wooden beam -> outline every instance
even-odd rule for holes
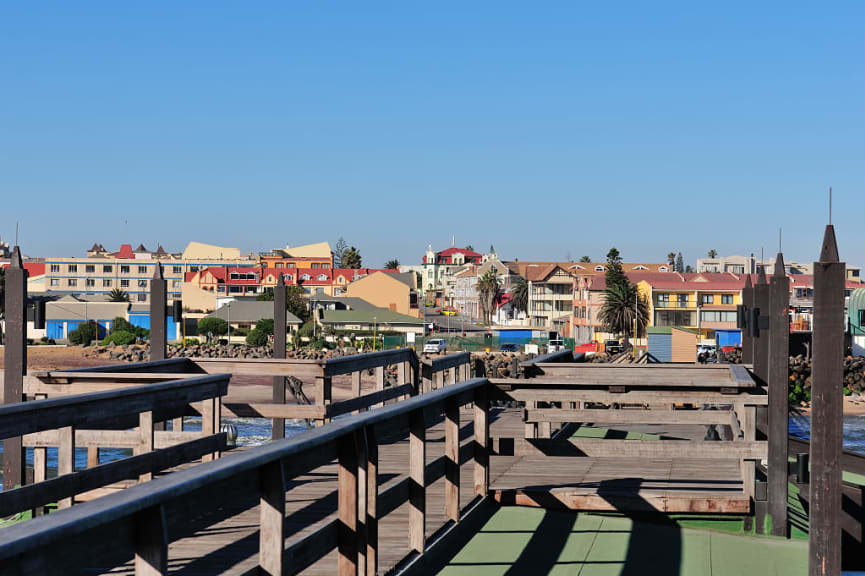
[[[379,449],[374,426],[366,426],[364,430],[366,442],[367,471],[366,510],[366,518],[365,522],[366,532],[366,573],[371,576],[377,575],[378,567],[378,548],[379,544],[378,535],[378,471]]]
[[[365,429],[355,431],[352,435],[358,460],[357,469],[357,513],[356,530],[357,564],[356,575],[361,576],[367,576],[367,531],[366,526],[369,482],[368,475],[368,464],[367,445],[365,433]]]
[[[267,464],[259,470],[260,516],[259,547],[259,568],[261,572],[270,576],[281,576],[284,572],[284,534],[285,512],[285,482],[281,461],[275,461]]]
[[[655,424],[715,424],[730,425],[730,412],[726,410],[652,410],[630,409],[594,409],[578,410],[550,408],[546,409],[525,410],[525,422],[562,422],[585,423],[624,424],[648,423]]]
[[[426,430],[426,424],[423,410],[415,410],[410,415],[409,454],[409,504],[409,548],[421,555],[425,549],[426,507],[426,448],[425,444]]]
[[[454,522],[458,522],[460,518],[460,480],[459,445],[460,411],[455,399],[449,399],[446,405],[445,434],[445,456],[446,460],[445,483],[445,508],[446,518]]]
[[[374,368],[381,366],[387,366],[408,360],[415,353],[410,349],[400,349],[367,353],[328,359],[324,362],[323,375],[328,376],[334,376]]]
[[[262,358],[258,359],[193,358],[191,358],[195,365],[208,374],[226,374],[250,376],[294,376],[301,379],[313,378],[322,375],[321,361],[315,360]]]
[[[378,366],[375,370],[375,391],[384,391],[386,382],[385,373],[385,366]],[[382,402],[378,404],[379,408],[385,404]]]
[[[136,430],[75,430],[75,437],[76,447],[122,448],[137,449],[140,444],[140,433]],[[180,432],[166,431],[154,431],[154,449],[162,449],[203,437],[202,433],[193,431]],[[62,441],[61,431],[53,430],[29,434],[23,437],[23,445],[27,447],[58,447]]]
[[[139,455],[151,452],[155,449],[155,441],[153,411],[144,411],[139,416],[139,444],[134,454]],[[139,482],[151,481],[152,477],[152,472],[146,472],[139,475]],[[98,447],[93,447],[92,449],[98,450]]]
[[[789,375],[789,310],[790,280],[785,274],[783,256],[780,252],[776,258],[775,269],[769,288],[769,307],[768,314],[770,318],[768,356],[767,362],[769,399],[768,412],[768,447],[769,451],[767,479],[768,501],[768,514],[772,517],[771,530],[772,535],[787,537],[788,467],[787,437],[789,433],[789,399],[788,395]]]
[[[660,493],[650,493],[605,495],[563,490],[525,489],[493,489],[491,495],[494,500],[502,504],[553,509],[563,509],[585,511],[614,512],[651,512],[674,513],[731,514],[750,514],[750,502],[742,493],[731,493],[710,496],[702,495],[680,495]]]
[[[222,404],[222,414],[227,417],[250,417],[296,419],[321,419],[326,416],[327,406],[311,405],[256,403],[243,403],[229,402]]]
[[[69,426],[58,430],[59,437],[58,448],[58,475],[65,475],[74,473],[75,451],[75,432],[74,427]],[[58,508],[61,509],[71,507],[73,503],[73,497],[58,500]]]
[[[358,457],[352,434],[339,438],[338,481],[338,513],[339,521],[337,542],[338,556],[338,575],[343,576],[356,575],[358,566],[357,532],[358,498]]]
[[[526,456],[533,455],[560,456],[616,457],[677,458],[718,458],[759,460],[766,458],[768,450],[766,441],[723,442],[676,440],[629,440],[588,438],[552,439],[494,438],[492,444],[494,453],[501,455]]]
[[[485,498],[489,489],[489,456],[490,448],[489,425],[489,404],[486,387],[475,389],[474,397],[474,493]]]
[[[164,506],[158,505],[144,509],[135,516],[135,557],[134,562],[135,576],[160,576],[168,574],[168,539]]]
[[[334,403],[327,406],[325,411],[326,417],[331,418],[340,415],[350,413],[356,410],[369,407],[377,404],[382,406],[385,401],[407,395],[411,393],[411,385],[402,385],[404,386],[392,387],[340,402]]]
[[[616,394],[605,390],[575,390],[547,388],[532,385],[533,381],[518,380],[508,381],[498,379],[491,382],[498,387],[513,389],[495,391],[501,398],[524,402],[589,402],[609,404],[614,403],[653,404],[658,405],[675,403],[692,404],[708,404],[725,405],[736,404],[767,405],[768,395],[741,393],[734,395],[728,395],[715,391],[634,390]]]

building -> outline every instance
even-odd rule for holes
[[[484,256],[468,248],[460,248],[452,247],[435,253],[430,245],[422,260],[421,281],[420,292],[427,302],[442,306],[442,300],[449,277],[467,264],[481,264]]]
[[[386,309],[399,314],[411,316],[416,318],[420,316],[417,293],[415,284],[416,278],[414,272],[402,273],[396,273],[374,272],[351,282],[344,288],[344,294],[349,297],[362,299],[379,308]]]
[[[103,299],[66,295],[55,301],[46,301],[46,337],[57,340],[63,340],[82,323],[95,322],[97,326],[97,333],[99,338],[103,338],[110,332],[114,319],[119,317],[129,321],[129,314],[130,304],[126,302],[108,302]]]
[[[214,312],[207,316],[223,319],[229,324],[232,330],[242,329],[247,331],[253,329],[258,321],[264,319],[274,320],[274,303],[270,301],[260,301],[248,299],[239,299],[224,303]],[[301,320],[290,312],[286,311],[287,334],[294,334],[302,324]]]
[[[528,313],[532,325],[558,331],[562,336],[571,336],[571,331],[573,308],[573,279],[571,273],[567,269],[556,263],[549,264],[529,264],[520,268],[528,283]]]
[[[324,270],[329,270],[333,268],[333,254],[328,242],[317,243],[294,247],[288,245],[283,249],[274,249],[268,252],[260,253],[260,266],[265,269],[273,268],[279,270],[285,270],[295,275],[291,269]]]
[[[126,292],[132,302],[145,303],[149,301],[150,283],[156,264],[163,265],[163,276],[167,282],[167,296],[170,301],[182,297],[184,280],[187,274],[209,267],[254,267],[258,263],[249,256],[234,258],[240,252],[236,249],[213,246],[192,242],[183,253],[172,254],[167,252],[160,246],[154,251],[149,251],[141,244],[133,251],[131,244],[124,244],[117,252],[108,252],[100,244],[94,244],[86,257],[45,258],[45,291],[49,293],[104,296],[116,289]],[[227,253],[233,258],[220,258]]]
[[[335,332],[352,333],[366,333],[371,334],[375,332],[384,333],[390,332],[424,334],[426,326],[422,318],[402,314],[386,309],[377,308],[373,310],[325,310],[318,321],[320,325]]]

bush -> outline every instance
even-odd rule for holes
[[[188,338],[184,339],[183,344],[185,346],[189,346],[196,345],[200,343],[199,339],[195,338]]]
[[[296,334],[300,338],[312,338],[314,331],[314,325],[312,321],[308,321],[301,326]]]
[[[246,336],[251,332],[248,328],[239,327],[232,330],[232,336]]]
[[[262,318],[256,322],[255,329],[269,335],[274,333],[274,323],[273,319]]]
[[[71,344],[78,345],[88,345],[97,338],[96,326],[93,322],[80,323],[77,328],[68,334],[68,339]]]
[[[101,341],[101,345],[105,346],[110,345],[119,345],[121,346],[135,343],[137,339],[136,335],[130,332],[124,331],[114,331],[107,337]]]
[[[215,336],[219,336],[227,334],[228,330],[228,324],[225,320],[215,317],[205,317],[199,321],[197,330],[199,335],[207,335],[211,333]]]
[[[126,332],[134,335],[138,338],[144,339],[149,337],[150,331],[147,329],[141,327],[135,326],[122,317],[117,317],[112,320],[111,332]]]
[[[267,333],[256,328],[249,333],[246,338],[246,344],[253,346],[266,346],[269,341],[269,337]]]

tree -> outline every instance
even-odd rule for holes
[[[336,243],[333,251],[334,265],[335,268],[343,268],[343,258],[345,253],[348,249],[348,246],[343,237],[339,237]]]
[[[92,321],[80,323],[75,330],[69,332],[68,337],[69,342],[76,345],[88,345],[97,338],[97,329],[96,324]]]
[[[211,334],[218,336],[227,334],[228,330],[228,323],[223,319],[216,317],[205,317],[198,322],[198,335],[208,336]]]
[[[684,272],[687,273],[693,273],[694,271],[693,267],[691,265],[687,265]]]
[[[518,311],[527,312],[528,310],[528,299],[529,295],[528,288],[528,284],[525,278],[519,276],[514,281],[510,291],[513,304]]]
[[[139,326],[135,326],[122,317],[115,317],[111,323],[111,334],[118,332],[130,333],[139,338],[147,338],[151,334],[149,330]]]
[[[710,249],[707,254],[708,258],[713,259],[717,257],[718,256],[718,252],[716,250],[712,249]]]
[[[614,247],[610,249],[607,255],[607,263],[605,277],[607,287],[615,285],[623,285],[629,282],[624,272],[621,262],[622,262],[619,251]]]
[[[254,330],[260,331],[267,335],[271,335],[274,334],[274,320],[269,318],[262,318],[256,322]]]
[[[675,267],[676,271],[681,273],[685,271],[684,266],[683,257],[681,252],[680,251],[676,257],[676,262]]]
[[[349,249],[344,252],[341,261],[341,268],[357,269],[362,267],[362,258],[359,252],[353,245]]]
[[[109,293],[109,302],[129,302],[129,296],[127,292],[122,290],[119,288],[113,288]]]
[[[675,252],[671,252],[667,254],[667,261],[668,265],[673,266],[675,265],[676,254]]]
[[[492,318],[496,301],[500,295],[500,287],[497,277],[492,271],[488,271],[478,279],[476,288],[478,293],[480,305],[484,323],[488,325],[492,323]]]
[[[638,336],[644,334],[648,321],[648,305],[645,298],[639,292],[636,286],[628,280],[626,283],[612,285],[608,284],[604,292],[605,300],[599,314],[599,318],[607,331],[616,334],[630,334],[634,328],[635,304],[637,311],[637,328]]]
[[[590,257],[591,256],[585,255],[581,257],[579,261],[582,263],[589,263],[592,261]]]
[[[309,315],[307,299],[304,296],[305,292],[302,287],[295,285],[288,285],[286,288],[286,309],[301,320],[305,320]],[[272,290],[268,290],[255,296],[257,301],[273,301],[275,296]]]
[[[400,265],[400,263],[398,259],[393,259],[386,262],[384,268],[387,269],[394,270],[398,270]]]

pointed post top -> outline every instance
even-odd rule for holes
[[[773,275],[776,277],[785,277],[785,264],[782,252],[779,252],[776,258],[775,266]]]
[[[152,279],[156,280],[160,280],[163,279],[162,270],[162,264],[157,262],[155,266],[154,275],[153,273]]]
[[[15,245],[13,250],[10,261],[9,268],[22,269],[23,267],[23,261],[20,250],[19,246]]]
[[[766,285],[767,281],[765,271],[765,264],[761,262],[761,265],[758,271],[756,285]]]
[[[834,227],[832,224],[826,226],[823,243],[821,249],[819,262],[824,263],[828,263],[839,262],[839,256],[835,234]]]
[[[745,284],[745,288],[750,288],[752,287],[751,274],[746,274]]]

